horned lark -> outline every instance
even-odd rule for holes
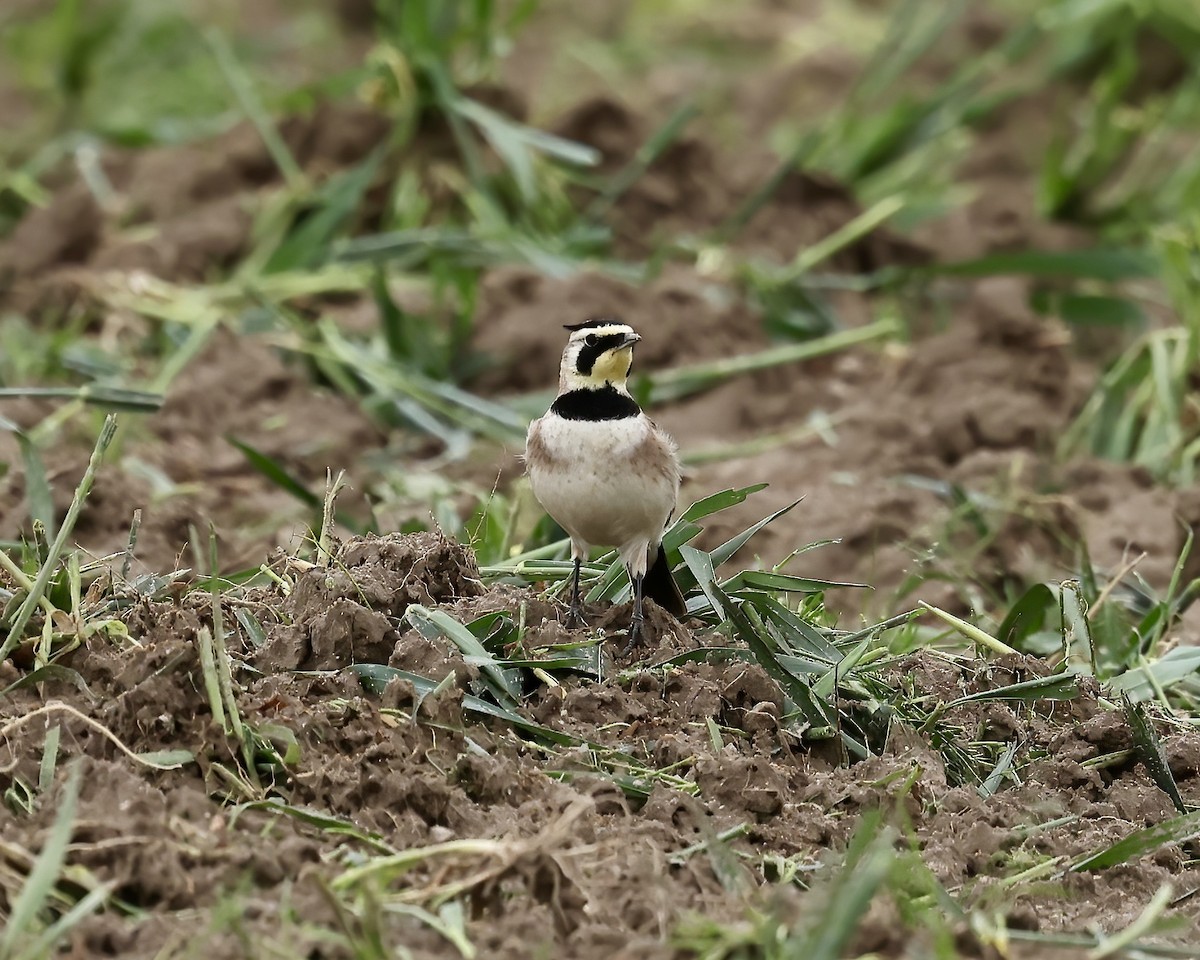
[[[535,496],[552,518],[570,535],[574,565],[570,620],[574,624],[581,620],[580,565],[592,545],[616,547],[623,561],[633,586],[634,606],[626,651],[641,640],[644,593],[677,617],[685,612],[684,600],[674,580],[661,543],[664,529],[675,508],[680,482],[676,443],[646,416],[628,392],[626,383],[638,334],[629,326],[615,319],[595,319],[564,327],[571,333],[561,360],[559,394],[546,414],[530,424],[524,458]]]

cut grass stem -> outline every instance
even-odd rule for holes
[[[211,50],[221,71],[244,112],[256,129],[289,187],[298,191],[306,189],[307,183],[305,175],[284,141],[254,88],[252,80],[238,62],[225,35],[216,28],[209,28],[203,31],[204,39]]]
[[[889,339],[900,333],[900,325],[896,320],[889,318],[876,321],[864,326],[840,331],[799,343],[782,345],[753,353],[669,369],[656,373],[652,380],[649,393],[651,404],[664,403],[679,400],[737,376],[790,363],[805,361],[874,341]]]
[[[117,429],[117,417],[110,413],[106,418],[97,442],[65,516],[56,536],[26,598],[19,609],[10,628],[8,637],[0,647],[0,663],[4,660],[20,642],[34,611],[43,598],[57,567],[59,558],[76,523],[83,505],[87,498],[104,455],[112,441]]]

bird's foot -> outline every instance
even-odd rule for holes
[[[568,629],[574,629],[585,625],[583,615],[582,604],[572,603],[568,610],[566,621],[566,625]]]
[[[632,620],[629,628],[627,641],[622,649],[622,656],[628,656],[632,651],[641,646],[644,640],[643,633],[643,619],[639,617]]]

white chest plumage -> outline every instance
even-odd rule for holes
[[[605,463],[615,465],[614,461],[630,461],[653,429],[644,415],[613,420],[594,421],[565,419],[553,413],[549,413],[539,420],[539,436],[551,461],[563,464],[579,464]]]
[[[674,507],[679,483],[662,465],[664,450],[656,441],[653,424],[643,415],[604,421],[571,420],[549,413],[534,424],[530,432],[528,469],[535,496],[555,520],[579,543],[623,548],[636,543],[656,544]]]

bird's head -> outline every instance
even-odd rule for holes
[[[560,371],[560,390],[600,389],[608,385],[624,390],[632,362],[633,347],[641,338],[628,324],[612,318],[601,318],[564,326],[571,333],[563,355]]]

